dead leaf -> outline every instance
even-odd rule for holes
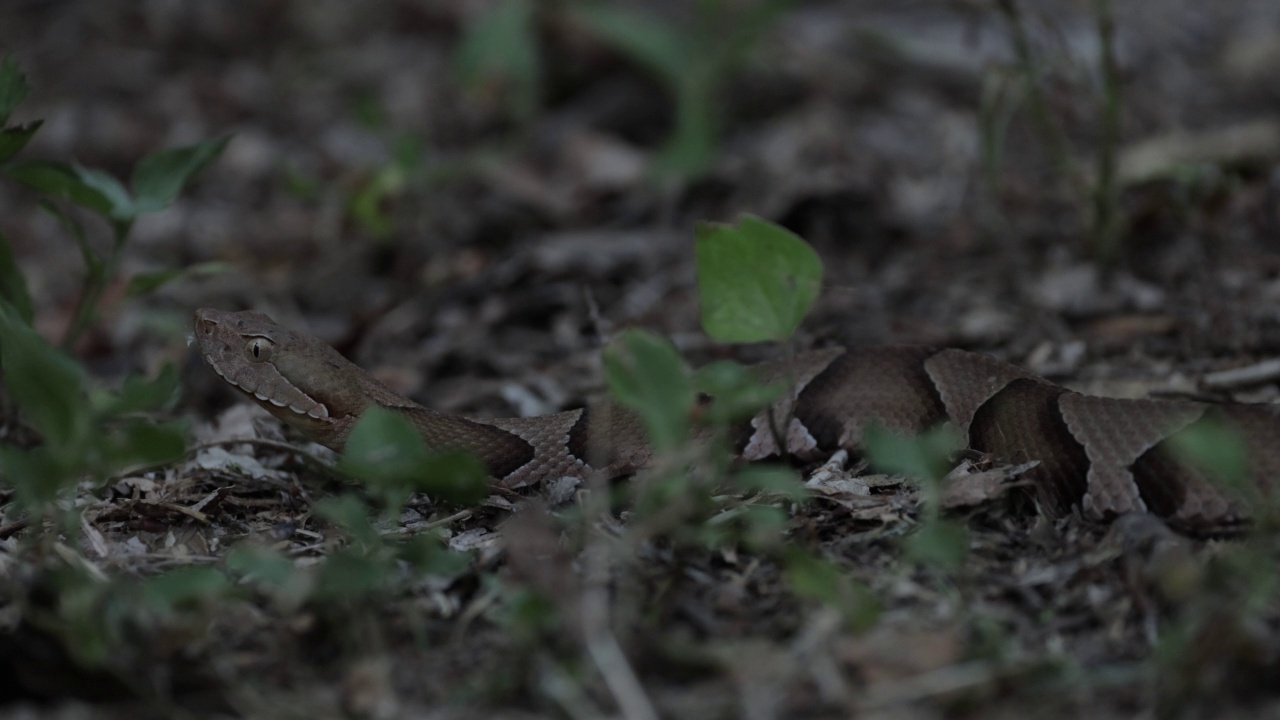
[[[1015,466],[1005,466],[977,472],[969,472],[969,463],[963,463],[948,474],[941,502],[943,508],[952,509],[975,507],[991,501],[1001,496],[1010,489],[1020,485],[1008,482],[1040,464],[1038,460]]]

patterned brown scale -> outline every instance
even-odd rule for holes
[[[1247,507],[1255,503],[1268,501],[1280,472],[1280,456],[1268,449],[1265,439],[1274,438],[1277,421],[1274,406],[1237,405],[1215,405],[1205,407],[1201,417],[1179,432],[1188,434],[1205,433],[1205,437],[1223,437],[1241,440],[1238,446],[1214,449],[1229,455],[1242,452],[1243,458],[1192,457],[1174,435],[1164,439],[1135,462],[1133,472],[1144,499],[1152,512],[1168,519],[1171,525],[1188,532],[1210,526],[1223,528],[1244,525],[1248,519]],[[1232,476],[1232,459],[1242,460],[1240,477]]]
[[[502,477],[515,472],[535,459],[538,438],[527,439],[494,425],[471,421],[465,418],[447,416],[424,408],[408,408],[401,411],[419,431],[428,447],[460,449],[473,453],[482,460],[493,477]],[[448,422],[442,422],[441,417],[448,418]]]
[[[774,403],[749,420],[735,433],[737,451],[746,460],[759,460],[784,455],[778,447],[775,431],[780,432],[785,428],[774,428],[790,418],[784,434],[785,454],[804,459],[814,459],[821,454],[818,445],[810,430],[796,417],[801,393],[845,351],[839,348],[831,348],[806,353],[789,360],[766,362],[752,367],[756,379],[762,384],[785,383],[788,387]]]
[[[897,433],[916,433],[941,423],[946,417],[945,409],[922,365],[925,359],[936,353],[935,348],[892,346],[847,351],[836,357],[804,387],[797,400],[794,414],[816,441],[817,447],[828,453],[840,448],[853,448],[862,446],[865,431],[873,424]],[[857,406],[856,413],[848,409]]]
[[[1037,489],[1041,501],[1054,515],[1066,514],[1083,499],[1087,491],[1086,475],[1090,464],[1084,449],[1073,440],[1061,416],[1058,406],[1059,397],[1068,392],[1063,388],[1031,378],[1015,378],[981,405],[974,414],[969,427],[968,438],[971,447],[1018,463],[1036,459],[1041,463],[1026,474]]]
[[[1223,531],[1244,524],[1245,516],[1236,500],[1215,487],[1214,483],[1222,481],[1213,470],[1181,456],[1173,440],[1164,440],[1136,460],[1132,468],[1132,474],[1145,508],[1152,513],[1164,518],[1171,526],[1191,533],[1206,525],[1210,520]]]
[[[962,434],[967,434],[971,423],[979,408],[1012,381],[1021,378],[1031,378],[1044,384],[1048,383],[1017,367],[984,355],[951,349],[945,349],[932,354],[924,360],[924,367],[944,405],[947,415]]]
[[[1181,476],[1153,470],[1139,473],[1134,465],[1142,456],[1153,462],[1156,456],[1150,453],[1162,440],[1187,427],[1202,415],[1204,407],[1198,404],[1150,400],[1129,400],[1095,397],[1071,393],[1060,398],[1062,415],[1075,439],[1084,446],[1090,461],[1087,477],[1089,491],[1082,500],[1083,509],[1097,518],[1109,517],[1124,513],[1153,511],[1170,517],[1186,495],[1190,469]]]
[[[1105,519],[1128,512],[1153,511],[1184,532],[1203,534],[1231,532],[1250,520],[1248,499],[1266,499],[1280,474],[1280,419],[1274,406],[1216,405],[1094,398],[1071,392],[1007,363],[975,353],[917,347],[888,347],[847,350],[831,348],[755,367],[761,382],[784,380],[791,387],[771,408],[744,424],[737,448],[744,460],[780,455],[770,417],[792,421],[781,429],[789,455],[812,459],[838,448],[859,449],[866,429],[873,423],[902,432],[916,432],[945,421],[956,427],[974,448],[1016,461],[1039,460],[1029,476],[1048,511],[1061,515],[1079,507],[1087,517]],[[340,450],[360,413],[374,405],[403,411],[431,447],[466,447],[481,457],[499,485],[514,488],[597,471],[614,477],[646,466],[651,455],[639,417],[608,404],[532,418],[486,419],[439,414],[401,397],[317,339],[283,328],[261,313],[229,313],[208,309],[196,311],[195,341],[203,358],[222,378],[276,416],[321,443]],[[1216,427],[1238,442],[1244,453],[1244,476],[1230,483],[1176,450],[1175,434]]]
[[[1232,433],[1242,441],[1245,459],[1248,463],[1251,483],[1246,481],[1245,489],[1255,491],[1260,494],[1260,499],[1267,499],[1275,490],[1277,482],[1280,478],[1280,451],[1276,451],[1280,437],[1276,430],[1280,425],[1280,406],[1255,404],[1217,404],[1209,407],[1205,416],[1207,420],[1221,422],[1228,432]]]

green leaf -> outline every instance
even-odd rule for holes
[[[403,191],[406,181],[406,174],[404,169],[394,164],[389,164],[380,169],[349,198],[348,211],[359,224],[363,230],[376,237],[387,237],[395,228],[393,217],[389,210],[390,205],[387,201]]]
[[[284,190],[298,199],[309,204],[313,204],[320,198],[323,188],[319,181],[307,175],[302,171],[290,164],[284,164],[278,170]]]
[[[148,467],[167,463],[181,458],[185,450],[185,427],[180,423],[175,422],[158,424],[148,420],[132,420],[124,423],[104,436],[100,436],[101,448],[106,466],[96,468],[99,475],[109,475],[125,469],[142,466]]]
[[[298,569],[289,558],[278,552],[266,548],[250,545],[238,545],[227,555],[227,567],[236,572],[248,576],[257,581],[275,587],[282,587],[296,580]]]
[[[803,484],[799,482],[794,471],[787,467],[763,464],[752,464],[741,469],[733,477],[734,486],[749,491],[759,491],[781,496],[796,502],[802,502],[808,499],[809,495]]]
[[[21,450],[14,447],[0,446],[0,486],[13,488],[17,492],[20,504],[31,512],[40,513],[46,504],[57,500],[61,491],[78,481],[77,467],[70,461],[77,459],[58,453],[47,445],[29,450]]]
[[[797,550],[788,554],[786,575],[794,592],[799,595],[820,601],[830,605],[839,605],[842,601],[840,587],[849,580],[847,576],[831,563]]]
[[[439,538],[432,536],[418,536],[395,546],[396,556],[407,563],[419,573],[429,574],[447,577],[456,577],[467,571],[471,566],[472,559],[469,554],[450,550],[443,546]]]
[[[522,645],[527,646],[531,643],[542,640],[550,634],[557,632],[563,619],[557,611],[556,606],[549,598],[527,586],[505,588],[501,595],[502,603],[497,614],[497,619],[505,633],[514,638]]]
[[[793,547],[785,553],[786,567],[786,577],[793,591],[798,595],[816,600],[839,610],[849,626],[857,632],[873,627],[879,617],[880,609],[875,599],[867,590],[830,562]]]
[[[345,549],[329,556],[320,567],[317,581],[316,596],[323,599],[336,600],[354,599],[386,588],[391,578],[391,569],[384,560]]]
[[[204,601],[217,599],[225,595],[232,587],[223,573],[217,569],[206,567],[186,567],[169,571],[145,580],[142,586],[143,598],[155,611],[168,612]]]
[[[675,90],[676,110],[675,127],[654,162],[655,174],[659,177],[696,177],[704,174],[714,160],[718,131],[718,77],[713,74],[714,67],[701,65],[683,72]]]
[[[160,150],[140,160],[132,171],[131,184],[137,199],[134,214],[158,211],[169,206],[192,177],[214,159],[220,155],[231,138],[230,133],[225,135],[188,146]]]
[[[708,425],[724,425],[749,418],[783,394],[786,384],[779,382],[765,384],[748,368],[739,363],[727,360],[712,362],[697,369],[692,377],[695,390],[711,399],[709,403],[701,406]]]
[[[227,558],[227,568],[243,576],[247,583],[271,596],[275,601],[287,608],[296,608],[306,601],[313,588],[313,576],[295,566],[291,559],[279,552],[263,547],[246,544],[241,544],[232,549]]]
[[[466,29],[456,60],[459,76],[463,83],[472,88],[490,83],[495,79],[504,84],[505,95],[511,99],[511,109],[517,118],[530,118],[538,107],[542,72],[542,64],[538,46],[533,3],[529,0],[504,0],[493,5]]]
[[[72,163],[71,168],[77,179],[86,187],[95,191],[108,202],[107,212],[102,214],[114,220],[128,220],[139,214],[128,191],[121,182],[111,175],[101,170],[82,166],[77,163]]]
[[[872,424],[865,433],[866,457],[877,470],[909,476],[923,482],[936,483],[945,477],[950,467],[949,457],[963,446],[961,439],[950,427],[944,426],[916,435],[902,435]]]
[[[752,342],[784,339],[793,333],[818,295],[822,278],[822,267],[816,252],[799,237],[781,227],[748,215],[735,226],[702,223],[697,230],[696,253],[699,296],[701,301],[703,329],[712,337],[723,342]]]
[[[338,465],[340,471],[363,481],[390,502],[399,503],[411,492],[425,492],[433,497],[457,504],[473,504],[482,499],[487,491],[486,471],[482,463],[467,453],[455,451],[428,452],[419,433],[403,414],[388,409],[373,406],[364,413],[352,430]]]
[[[112,416],[144,411],[165,409],[173,404],[180,396],[180,381],[176,367],[168,362],[153,380],[139,374],[132,374],[126,377],[118,393],[106,394],[96,399],[95,405],[100,414]]]
[[[921,525],[917,531],[906,538],[904,549],[910,558],[921,563],[945,569],[957,569],[963,566],[967,557],[969,541],[967,528],[947,520],[935,519]]]
[[[105,272],[105,261],[98,252],[89,242],[82,224],[77,219],[66,212],[55,203],[47,199],[42,199],[37,202],[40,208],[54,218],[65,231],[71,234],[76,243],[86,267],[88,277],[94,280],[101,279]]]
[[[463,451],[443,451],[430,453],[419,474],[408,487],[415,492],[422,492],[440,500],[459,505],[471,505],[479,502],[488,494],[488,476],[484,464],[471,453]]]
[[[387,113],[381,102],[379,95],[370,89],[357,93],[350,103],[350,111],[361,127],[375,133],[381,133],[387,129],[388,122]]]
[[[396,138],[393,144],[392,151],[396,166],[400,167],[406,174],[414,176],[421,176],[427,165],[427,150],[423,138],[412,134],[405,134]]]
[[[681,82],[681,78],[697,61],[689,40],[671,25],[662,23],[649,15],[613,3],[578,4],[574,9],[573,17],[585,25],[594,34],[612,45],[638,65],[651,72],[674,89]]]
[[[66,649],[70,651],[76,663],[89,668],[104,667],[118,659],[123,640],[123,619],[127,616],[137,616],[137,597],[123,598],[137,587],[123,583],[105,583],[78,564],[53,570],[51,579],[57,590],[56,627]]]
[[[19,313],[6,303],[0,302],[0,366],[11,397],[30,425],[43,436],[46,442],[63,452],[77,452],[88,437],[90,416],[83,370],[73,360],[51,346],[20,318]]]
[[[316,515],[336,524],[345,530],[362,549],[370,552],[381,547],[381,538],[369,521],[370,510],[366,504],[355,496],[348,493],[337,497],[322,498],[315,503],[313,508]]]
[[[208,277],[228,272],[235,268],[231,263],[220,261],[210,261],[185,267],[137,274],[130,279],[126,292],[126,296],[131,298],[150,293],[168,283],[180,279]]]
[[[0,299],[8,303],[16,314],[25,324],[30,325],[33,319],[33,306],[24,277],[19,268],[10,243],[4,235],[0,232]]]
[[[14,156],[26,145],[43,123],[41,119],[26,124],[4,128],[0,132],[0,163],[4,163]]]
[[[767,505],[746,504],[714,516],[701,526],[701,535],[706,546],[711,548],[739,544],[754,551],[763,551],[780,547],[785,540],[785,530],[791,516],[783,509]]]
[[[1169,437],[1168,441],[1176,457],[1229,487],[1237,489],[1247,489],[1249,460],[1247,444],[1236,430],[1214,417],[1207,415]]]
[[[68,201],[91,210],[105,217],[111,217],[113,206],[112,200],[96,187],[85,182],[78,174],[75,168],[64,163],[49,161],[20,161],[7,164],[0,169],[18,181],[36,190]]]
[[[743,541],[747,547],[762,551],[772,548],[777,548],[787,541],[787,528],[792,516],[784,509],[768,505],[754,505],[747,505],[741,522],[744,527],[743,534]]]
[[[29,94],[30,89],[25,76],[17,62],[12,56],[7,56],[0,63],[0,126],[5,126],[13,112]]]
[[[688,369],[671,343],[650,333],[638,330],[628,330],[606,349],[604,355],[605,375],[612,394],[622,405],[638,413],[644,420],[655,449],[659,452],[669,452],[680,446],[687,437],[695,395]]]

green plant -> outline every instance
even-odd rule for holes
[[[431,452],[427,450],[419,433],[403,416],[391,410],[375,407],[364,413],[351,432],[338,466],[339,470],[364,482],[371,492],[383,502],[392,517],[397,516],[404,503],[413,493],[420,492],[460,505],[469,505],[478,502],[487,491],[484,466],[471,455],[454,451],[446,452]]]
[[[130,376],[119,391],[106,391],[91,384],[81,366],[42,339],[7,303],[0,303],[0,362],[9,396],[30,426],[41,436],[43,443],[31,449],[0,446],[0,483],[14,488],[17,507],[38,515],[57,510],[56,500],[86,477],[101,481],[131,467],[150,466],[178,458],[184,450],[183,426],[175,422],[157,422],[146,413],[168,407],[177,396],[178,376],[172,365],[151,381]]]
[[[710,223],[700,225],[696,232],[696,252],[698,287],[702,310],[702,324],[708,335],[722,342],[784,341],[791,336],[818,296],[822,280],[822,265],[817,253],[805,242],[786,229],[749,215],[733,226]]]
[[[99,482],[131,467],[153,465],[178,457],[183,451],[183,433],[180,424],[156,421],[148,414],[168,408],[176,397],[178,373],[170,366],[152,380],[129,376],[118,391],[100,389],[75,360],[53,347],[31,328],[34,307],[8,241],[0,235],[0,364],[10,400],[31,428],[38,433],[42,442],[33,448],[0,447],[0,482],[14,489],[17,508],[36,515],[56,514],[56,501],[83,477]],[[191,176],[220,153],[228,138],[155,153],[141,160],[132,172],[132,192],[108,174],[73,163],[13,159],[40,127],[40,121],[10,126],[8,120],[30,89],[15,60],[7,58],[0,63],[0,172],[50,196],[40,204],[60,220],[77,241],[86,265],[86,277],[71,324],[61,342],[68,349],[92,323],[103,291],[114,275],[134,218],[169,206]],[[60,198],[101,216],[111,226],[113,241],[105,255],[93,248],[79,222],[51,199]],[[141,279],[136,287],[149,290],[166,279],[152,276]]]
[[[228,560],[230,567],[252,579],[255,584],[287,608],[309,600],[324,606],[348,607],[365,604],[402,587],[410,579],[403,569],[446,575],[457,573],[469,563],[468,556],[445,549],[438,535],[431,531],[414,537],[388,540],[381,528],[397,526],[406,501],[415,493],[425,493],[433,498],[464,505],[476,505],[487,491],[484,466],[474,457],[462,452],[428,452],[419,434],[403,416],[390,410],[373,407],[356,422],[336,468],[362,484],[363,493],[350,493],[319,499],[314,506],[315,514],[335,525],[346,537],[347,543],[331,552],[307,574],[293,567],[287,558],[271,550],[253,546],[239,547]]]
[[[776,401],[786,385],[763,386],[746,367],[722,360],[690,373],[668,342],[631,330],[606,351],[606,374],[613,397],[644,418],[657,455],[656,463],[631,483],[633,516],[621,547],[629,547],[647,538],[660,537],[675,544],[704,548],[735,546],[778,557],[796,594],[834,607],[850,627],[859,631],[874,623],[879,607],[863,586],[845,575],[834,563],[786,541],[791,507],[806,502],[808,495],[788,467],[757,464],[739,469],[729,465],[728,429]],[[786,344],[813,303],[821,286],[822,266],[812,248],[789,231],[758,218],[747,217],[734,224],[707,224],[697,228],[697,272],[704,330],[717,339],[739,342],[774,341]],[[770,418],[775,432],[789,423],[789,417]],[[690,427],[695,414],[701,421]]]
[[[532,0],[501,0],[476,17],[466,28],[455,59],[458,76],[464,85],[474,91],[487,90],[505,99],[511,113],[519,121],[528,123],[539,108],[543,72],[542,59],[537,40],[535,4]]]
[[[1093,9],[1099,42],[1097,107],[1098,145],[1094,151],[1094,171],[1091,179],[1073,155],[1064,126],[1055,113],[1045,88],[1045,77],[1051,69],[1033,43],[1026,19],[1018,0],[995,0],[996,11],[1005,19],[1015,58],[1015,71],[1020,81],[1015,91],[995,74],[984,79],[982,106],[980,113],[985,171],[990,191],[999,192],[998,168],[1003,152],[1003,135],[1015,108],[1025,105],[1030,121],[1047,153],[1056,173],[1063,178],[1090,209],[1089,250],[1096,259],[1108,265],[1116,261],[1124,229],[1120,212],[1116,168],[1123,104],[1120,71],[1115,55],[1114,14],[1109,0],[1093,0]]]
[[[774,543],[781,524],[776,507],[768,504],[739,504],[733,497],[715,494],[722,485],[746,494],[762,491],[794,501],[803,499],[788,470],[760,468],[732,472],[727,464],[729,428],[767,406],[783,391],[781,386],[763,387],[745,368],[729,362],[716,363],[692,374],[669,342],[643,332],[629,330],[605,351],[605,369],[610,391],[619,403],[637,413],[645,422],[658,462],[636,485],[635,503],[643,533],[690,533],[688,539],[711,545],[749,538],[766,546]],[[697,251],[699,286],[705,328],[713,337],[745,341],[764,339],[783,340],[793,332],[816,296],[822,270],[811,248],[793,234],[759,219],[748,217],[735,225],[706,225],[698,229]],[[691,425],[695,415],[702,419],[696,428]]]
[[[671,131],[653,166],[658,178],[694,177],[704,172],[713,158],[722,117],[719,109],[725,83],[743,63],[763,35],[789,5],[791,0],[759,0],[738,4],[717,0],[700,0],[693,4],[692,20],[686,24],[664,20],[649,12],[603,0],[576,0],[562,5],[548,5],[600,40],[608,44],[662,84],[675,108]],[[503,99],[511,116],[526,124],[536,113],[541,102],[545,63],[538,36],[539,7],[530,0],[502,0],[474,18],[465,31],[454,61],[460,81],[473,92],[486,92]]]
[[[700,0],[694,4],[692,21],[687,28],[661,21],[649,13],[607,2],[580,2],[571,6],[570,16],[595,35],[611,45],[662,83],[675,105],[674,127],[654,166],[659,177],[687,177],[700,175],[710,164],[717,142],[723,87],[727,81],[790,2],[786,0],[756,0],[733,7],[723,0]]]
[[[141,159],[134,167],[128,187],[107,173],[72,162],[12,159],[40,128],[41,120],[17,126],[6,126],[9,116],[31,90],[13,58],[6,58],[0,65],[0,139],[0,172],[48,196],[40,206],[59,220],[78,245],[85,265],[85,277],[71,322],[60,344],[71,349],[94,321],[103,292],[115,276],[133,223],[141,215],[162,210],[169,206],[192,177],[220,154],[231,137],[227,135],[188,146],[161,150]],[[31,306],[14,265],[8,242],[0,235],[0,296],[9,301],[24,319],[30,322]],[[84,228],[74,215],[54,200],[66,202],[94,213],[108,224],[112,236],[109,248],[104,253],[91,243]],[[152,276],[138,287],[152,290],[163,280],[177,276]],[[193,271],[207,272],[214,268],[202,265]]]
[[[467,555],[446,550],[436,532],[389,540],[379,528],[397,526],[406,501],[415,493],[425,493],[434,498],[465,505],[475,505],[487,491],[484,466],[471,455],[459,452],[428,452],[420,436],[403,416],[390,410],[375,407],[364,414],[353,429],[336,468],[361,483],[364,491],[319,499],[314,506],[315,514],[333,524],[345,535],[348,542],[328,553],[322,561],[305,574],[279,553],[250,545],[235,549],[227,563],[286,608],[310,601],[324,607],[364,606],[402,587],[411,578],[403,570],[446,575],[458,573],[470,563]]]
[[[873,466],[884,471],[908,476],[920,484],[924,497],[922,522],[915,532],[905,538],[904,549],[909,559],[945,570],[962,567],[967,555],[968,534],[964,526],[941,517],[941,497],[951,455],[963,445],[951,428],[943,426],[916,436],[901,436],[873,426],[866,435],[866,454]]]
[[[1115,261],[1123,229],[1120,211],[1120,198],[1116,170],[1122,107],[1120,72],[1115,55],[1114,15],[1110,0],[1093,0],[1100,50],[1100,77],[1102,86],[1099,117],[1099,146],[1096,153],[1096,168],[1093,186],[1092,225],[1093,255],[1103,262],[1109,264]]]
[[[181,423],[158,419],[177,399],[178,372],[170,365],[152,379],[129,375],[117,390],[100,387],[64,349],[55,348],[32,328],[35,307],[8,240],[0,234],[0,358],[6,411],[13,410],[38,437],[30,443],[0,445],[0,490],[5,490],[6,516],[23,515],[36,530],[33,541],[19,547],[40,563],[25,583],[1,583],[0,606],[21,611],[9,616],[58,639],[73,659],[83,665],[114,671],[118,679],[132,687],[126,638],[202,623],[202,606],[227,594],[229,586],[219,570],[190,567],[148,578],[107,578],[73,549],[81,528],[79,505],[68,498],[86,480],[95,486],[123,472],[173,461],[183,455],[185,431]],[[72,163],[13,159],[41,127],[41,120],[10,126],[9,119],[30,90],[15,60],[0,60],[0,172],[45,194],[40,206],[55,216],[79,244],[86,266],[86,277],[71,325],[62,339],[63,348],[72,347],[93,321],[103,290],[112,279],[134,217],[168,206],[192,174],[219,153],[226,140],[156,153],[140,162],[133,173],[131,192],[109,175]],[[114,239],[105,255],[91,245],[81,224],[57,203],[60,198],[107,219]],[[146,292],[177,274],[136,276],[129,292]],[[36,601],[26,591],[43,583],[52,587],[51,599]]]

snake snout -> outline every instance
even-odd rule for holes
[[[194,325],[198,334],[203,335],[209,335],[213,333],[216,326],[220,324],[222,312],[218,310],[210,308],[199,308],[194,313]]]

